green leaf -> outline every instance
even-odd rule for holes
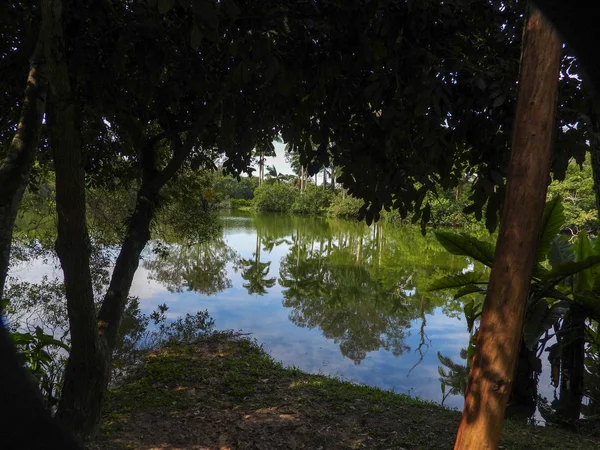
[[[34,337],[29,333],[11,332],[13,333],[10,333],[12,339],[15,345],[26,345],[31,343],[34,339]]]
[[[472,333],[475,321],[481,315],[482,303],[476,303],[473,301],[471,301],[465,305],[463,309],[467,323],[468,333]]]
[[[486,289],[472,284],[465,286],[462,288],[455,294],[454,299],[455,300],[470,294],[475,293],[485,294],[487,291]]]
[[[557,302],[548,308],[548,303],[544,300],[540,300],[534,306],[529,308],[523,330],[525,343],[530,350],[534,350],[539,340],[544,334],[549,329],[569,310],[569,303],[564,301]]]
[[[574,261],[573,244],[569,242],[566,236],[557,236],[550,242],[550,251],[548,257],[550,263],[553,268],[563,263],[570,261]]]
[[[543,261],[548,258],[548,253],[550,250],[550,245],[560,231],[565,221],[564,209],[561,197],[557,196],[546,203],[542,221],[542,225],[539,243],[536,254],[536,260],[539,262]]]
[[[157,4],[159,13],[164,14],[165,14],[171,10],[174,6],[175,2],[175,0],[158,0]]]
[[[587,315],[591,318],[596,320],[600,320],[600,300],[597,295],[589,292],[583,293],[578,293],[574,295],[574,301],[581,306],[585,308]]]
[[[468,272],[458,274],[445,276],[434,281],[428,286],[427,291],[431,291],[448,289],[452,289],[464,287],[479,282],[483,278],[483,274],[480,272]]]
[[[470,257],[480,262],[489,267],[492,267],[495,247],[490,243],[479,240],[471,236],[464,234],[460,234],[444,231],[436,231],[435,235],[439,243],[449,252],[456,255]]]
[[[560,281],[567,277],[578,273],[584,270],[595,266],[600,265],[600,255],[594,255],[582,261],[568,261],[553,268],[541,279],[544,281],[548,281],[555,283]]]
[[[575,261],[583,261],[592,256],[593,256],[593,249],[590,240],[585,231],[579,233],[574,246]],[[595,276],[591,267],[577,273],[575,278],[574,287],[575,292],[583,292],[592,290],[594,283]]]

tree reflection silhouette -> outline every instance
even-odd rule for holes
[[[181,292],[185,289],[209,295],[213,295],[233,286],[228,276],[227,267],[228,262],[235,262],[239,257],[237,253],[227,245],[224,239],[220,238],[191,245],[170,244],[165,251],[161,251],[160,256],[154,259],[144,261],[143,265],[149,272],[149,277],[165,285],[170,292]]]

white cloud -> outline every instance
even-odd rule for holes
[[[274,142],[276,157],[270,157],[266,158],[266,166],[274,165],[278,172],[284,174],[294,174],[292,169],[285,159],[285,145],[281,143]]]

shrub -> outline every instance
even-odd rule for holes
[[[360,209],[363,205],[364,201],[348,195],[343,196],[341,193],[337,193],[332,200],[328,210],[328,215],[335,217],[348,218],[358,218]]]
[[[307,214],[316,215],[324,213],[330,205],[334,195],[333,191],[315,185],[309,184],[303,192],[297,195],[296,199],[291,208],[292,212],[298,214]]]
[[[252,206],[254,201],[250,200],[242,199],[237,199],[233,198],[229,200],[229,207],[232,209],[242,209],[240,208],[246,209]]]
[[[283,183],[276,182],[271,184],[263,184],[256,189],[254,193],[254,206],[258,211],[275,212],[290,212],[292,205],[297,197],[297,191],[290,185]]]

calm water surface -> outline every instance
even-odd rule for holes
[[[322,373],[438,402],[443,401],[438,370],[438,352],[462,364],[460,350],[468,345],[468,337],[461,304],[445,294],[424,292],[430,280],[444,274],[473,269],[473,262],[465,258],[448,255],[430,233],[424,238],[416,227],[368,226],[360,223],[319,218],[280,215],[223,215],[223,238],[211,243],[188,247],[172,244],[167,257],[157,258],[149,253],[136,275],[132,294],[140,297],[142,310],[149,314],[161,303],[167,304],[169,318],[207,309],[213,318],[217,329],[232,329],[250,333],[276,360],[312,373]],[[444,403],[453,407],[462,407],[462,396],[449,396]]]
[[[465,366],[460,351],[468,346],[469,336],[463,314],[463,300],[454,301],[450,293],[425,291],[431,280],[447,274],[482,269],[469,259],[448,254],[437,242],[432,232],[423,237],[418,228],[375,225],[368,227],[362,223],[301,216],[231,214],[222,216],[223,235],[209,243],[186,245],[178,243],[153,242],[146,248],[130,294],[139,297],[142,313],[151,314],[161,303],[168,306],[167,318],[172,319],[206,309],[214,319],[216,328],[238,330],[250,334],[278,361],[308,372],[325,374],[441,403],[443,399],[438,372],[443,366],[438,355]],[[62,273],[57,261],[34,258],[28,262],[14,265],[10,275],[15,280],[45,284],[51,279],[62,280]],[[542,358],[543,370],[538,382],[538,393],[550,403],[556,403],[556,392],[551,383],[547,357],[545,352]],[[462,408],[463,395],[449,395],[443,403],[451,407]],[[538,408],[533,417],[537,421],[544,420]]]

